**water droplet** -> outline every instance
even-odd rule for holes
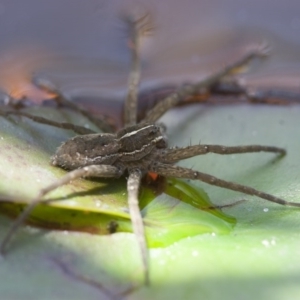
[[[267,240],[263,240],[262,243],[265,247],[269,247],[270,246],[270,242]]]
[[[96,208],[97,207],[101,207],[101,201],[100,200],[96,200],[95,203]]]
[[[159,264],[164,265],[165,265],[166,261],[165,263],[165,259],[164,261],[163,259],[159,261]]]
[[[270,210],[268,208],[264,208],[263,210],[264,212],[268,212]]]

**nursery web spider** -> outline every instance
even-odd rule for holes
[[[253,58],[262,57],[266,54],[262,48],[250,51],[240,59],[231,64],[226,66],[211,76],[194,84],[184,86],[161,101],[148,111],[145,117],[141,122],[137,123],[137,96],[140,77],[140,42],[142,37],[149,32],[149,27],[146,21],[147,17],[143,17],[138,20],[127,20],[129,30],[132,59],[128,83],[128,93],[125,101],[124,128],[114,133],[104,119],[97,119],[78,106],[64,98],[60,93],[52,87],[42,82],[37,83],[41,88],[50,90],[57,95],[57,101],[82,113],[97,125],[99,129],[110,133],[96,133],[86,128],[66,123],[59,123],[39,117],[32,116],[21,111],[7,111],[4,115],[15,114],[23,116],[45,124],[73,130],[78,135],[63,143],[51,158],[51,164],[69,171],[65,176],[42,189],[15,221],[1,243],[0,251],[4,253],[9,242],[16,231],[36,206],[41,203],[48,203],[52,200],[43,200],[44,196],[51,191],[78,178],[102,177],[107,178],[115,178],[127,174],[128,178],[127,185],[129,211],[134,233],[140,249],[143,267],[145,282],[149,283],[148,251],[145,236],[143,221],[139,208],[139,189],[142,177],[149,172],[153,172],[162,176],[184,178],[203,181],[208,184],[254,196],[282,205],[300,207],[300,203],[289,202],[253,188],[236,183],[223,180],[202,172],[174,165],[179,161],[195,156],[210,153],[223,154],[235,154],[255,152],[270,152],[284,155],[286,151],[278,147],[258,145],[234,146],[229,147],[218,145],[192,145],[180,148],[169,148],[164,126],[156,121],[167,111],[177,105],[186,98],[202,90],[208,90],[237,69],[250,62]]]

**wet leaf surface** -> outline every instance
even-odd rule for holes
[[[250,290],[255,287],[261,300],[267,292],[273,296],[275,292],[268,290],[276,284],[283,296],[287,291],[283,284],[290,281],[296,296],[299,292],[296,282],[288,278],[296,278],[300,268],[296,259],[299,246],[299,213],[298,209],[279,206],[265,201],[196,182],[168,180],[165,186],[164,193],[155,198],[153,189],[143,187],[141,195],[141,205],[147,230],[151,259],[151,279],[154,285],[149,289],[140,288],[129,297],[141,299],[159,298],[179,299],[187,290],[193,300],[201,293],[207,293],[210,299],[217,299],[215,285],[219,286],[225,298],[241,297],[241,290],[248,290],[251,299]],[[57,261],[67,265],[71,270],[100,282],[111,291],[118,293],[129,287],[131,283],[141,280],[141,266],[136,242],[131,232],[131,227],[127,213],[125,180],[112,180],[98,181],[80,180],[51,193],[50,197],[67,197],[68,199],[37,210],[32,222],[43,223],[46,217],[49,227],[59,224],[66,230],[71,223],[75,230],[97,233],[107,233],[112,220],[118,222],[117,233],[112,235],[102,235],[71,231],[43,230],[24,227],[15,237],[9,249],[8,255],[1,261],[2,267],[0,272],[11,278],[11,283],[1,288],[5,296],[15,294],[17,299],[41,298],[47,288],[51,296],[66,299],[97,299],[102,292],[64,272]],[[190,159],[179,164],[212,174],[224,179],[235,181],[252,186],[291,201],[299,201],[298,151],[299,147],[298,107],[243,106],[211,107],[193,105],[167,114],[163,121],[168,124],[170,144],[179,146],[194,143],[218,143],[227,145],[248,144],[266,144],[286,147],[289,155],[279,160],[271,154],[253,154],[221,156],[211,155]],[[13,117],[8,119],[1,118],[1,194],[16,199],[21,203],[29,201],[40,187],[62,176],[66,172],[49,165],[49,157],[63,140],[74,134],[35,123],[24,118]],[[64,118],[88,124],[75,114],[62,112],[47,108],[38,108],[33,112],[45,114],[51,118]],[[226,214],[217,211],[204,209],[211,206],[206,192],[214,204],[222,205],[244,199],[250,200],[223,210]],[[1,237],[12,222],[5,217],[1,217]],[[37,279],[40,283],[33,292],[31,287]],[[55,216],[55,224],[50,222],[51,216]],[[102,205],[97,204],[100,198]],[[235,218],[237,223],[234,229]]]
[[[50,127],[44,130],[48,126],[36,123],[23,117],[15,116],[11,117],[1,117],[2,138],[0,142],[2,170],[2,184],[1,195],[2,199],[1,212],[16,217],[24,207],[24,204],[30,203],[41,188],[46,186],[64,175],[67,172],[49,164],[50,158],[49,151],[59,146],[61,139],[66,140],[75,134],[62,129]],[[50,193],[44,198],[62,200],[46,205],[42,205],[35,209],[28,221],[32,224],[51,229],[64,229],[94,233],[108,233],[109,222],[114,221],[119,224],[118,231],[131,231],[127,205],[126,179],[118,179],[107,180],[77,180]],[[175,217],[184,207],[178,207],[178,201],[170,200],[152,202],[156,195],[146,187],[142,193],[141,202],[149,203],[144,207],[145,213],[145,221],[151,228],[152,235],[159,236],[155,231],[160,231],[170,223],[181,224],[185,233],[172,238],[171,241],[177,240],[181,237],[192,234],[182,226],[183,219],[181,215]],[[227,231],[227,221],[235,222],[216,210],[204,211],[187,208],[191,212],[186,216],[187,221],[193,213],[199,227],[194,233],[218,231]],[[182,182],[173,180],[173,184],[169,180],[163,186],[161,192],[173,195],[176,199],[180,198],[195,205],[202,200],[202,208],[210,206],[208,196]],[[80,125],[77,121],[81,119],[81,124],[85,126],[94,127],[79,114],[51,108],[27,109],[28,113],[42,116],[62,122],[70,121]],[[211,225],[199,222],[202,214],[207,215],[207,221],[211,220]],[[149,237],[151,245],[161,244]],[[219,218],[213,217],[212,213],[217,214]],[[167,229],[168,233],[172,235],[172,230]],[[183,202],[181,206],[189,207]],[[165,238],[164,245],[169,244]],[[11,186],[18,186],[12,190]],[[181,217],[181,221],[176,219]],[[8,202],[3,201],[7,198]]]

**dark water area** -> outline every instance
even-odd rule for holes
[[[17,98],[28,97],[36,102],[48,97],[31,85],[31,76],[43,76],[51,81],[68,97],[79,100],[92,108],[101,107],[104,113],[119,114],[126,87],[130,56],[125,26],[120,19],[121,14],[127,13],[131,14],[149,12],[153,21],[154,29],[153,35],[144,42],[142,50],[142,89],[149,89],[166,84],[177,84],[198,79],[219,69],[227,63],[242,55],[250,47],[267,42],[272,49],[271,57],[261,63],[254,64],[249,73],[240,76],[248,86],[276,87],[296,91],[300,90],[300,1],[243,0],[183,1],[178,0],[152,1],[55,0],[51,1],[41,0],[13,1],[5,0],[0,2],[0,86],[2,91]]]

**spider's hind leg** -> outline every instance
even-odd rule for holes
[[[230,80],[222,81],[218,82],[215,86],[213,86],[211,91],[213,95],[225,97],[228,96],[230,97],[235,96],[237,99],[237,101],[241,101],[241,97],[250,103],[259,104],[284,105],[299,103],[300,96],[300,92],[295,90],[291,90],[282,88],[278,88],[275,86],[267,88],[257,87],[252,87],[250,88],[241,81],[235,78],[231,78]]]
[[[160,175],[168,177],[183,178],[202,181],[210,185],[216,186],[227,189],[253,196],[256,196],[262,199],[282,205],[288,206],[299,207],[300,209],[300,203],[291,202],[255,189],[251,187],[243,185],[233,182],[223,180],[208,174],[182,167],[166,164],[160,163],[156,163],[150,170]]]
[[[42,90],[43,90],[51,94],[55,95],[54,99],[53,100],[60,106],[68,107],[69,108],[81,114],[94,124],[101,130],[106,133],[110,133],[115,131],[115,125],[108,121],[108,118],[104,116],[100,117],[96,117],[94,116],[88,111],[79,105],[73,102],[68,99],[56,88],[54,84],[49,81],[48,80],[41,77],[33,77],[32,82],[33,84]]]
[[[210,89],[214,86],[226,76],[230,75],[240,68],[244,66],[248,63],[255,58],[260,57],[264,57],[268,54],[268,50],[265,46],[257,49],[252,50],[246,54],[241,58],[235,61],[235,62],[224,67],[219,71],[204,79],[194,84],[186,85],[176,91],[154,106],[147,114],[143,121],[152,123],[156,121],[164,114],[170,109],[176,106],[182,102],[186,98],[194,95],[202,90],[206,91]]]
[[[35,122],[43,124],[52,126],[63,129],[71,130],[80,135],[89,134],[94,133],[94,131],[90,129],[80,126],[65,122],[59,122],[55,121],[42,117],[29,114],[23,111],[17,110],[0,110],[0,115],[6,117],[10,115],[13,115],[25,117]]]

